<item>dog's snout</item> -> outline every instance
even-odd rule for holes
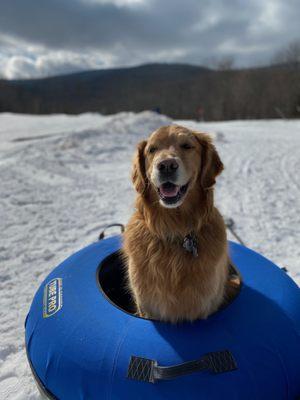
[[[177,161],[173,158],[170,158],[163,160],[159,163],[157,167],[160,173],[171,173],[175,172],[178,168],[179,165],[178,165]]]

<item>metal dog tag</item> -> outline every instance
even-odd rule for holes
[[[185,236],[183,243],[183,248],[187,251],[191,253],[192,253],[193,257],[197,257],[198,256],[197,241],[195,236],[191,234],[189,234]]]

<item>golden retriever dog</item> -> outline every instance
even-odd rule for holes
[[[159,128],[146,140],[139,143],[133,165],[132,181],[137,192],[136,209],[125,229],[123,250],[128,270],[128,282],[136,307],[138,315],[148,318],[170,322],[191,321],[201,318],[205,318],[216,311],[223,304],[229,280],[229,260],[227,247],[226,228],[222,217],[214,205],[214,186],[216,177],[223,171],[223,165],[210,137],[204,134],[195,132],[181,126],[172,125]]]

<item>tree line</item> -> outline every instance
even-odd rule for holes
[[[240,69],[234,69],[234,60],[230,58],[219,60],[215,69],[179,64],[152,64],[129,68],[93,71],[49,78],[12,81],[0,80],[0,112],[13,112],[37,114],[65,113],[74,114],[91,111],[106,114],[111,114],[123,111],[133,111],[154,110],[178,119],[193,119],[216,120],[278,118],[300,118],[300,42],[294,42],[275,55],[270,65],[263,67]]]

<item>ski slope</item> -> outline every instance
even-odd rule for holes
[[[172,123],[171,119],[149,112],[139,114],[125,113],[109,116],[102,116],[98,114],[38,116],[0,114],[0,221],[1,225],[0,258],[0,400],[31,400],[40,398],[31,375],[26,359],[24,344],[24,321],[34,293],[51,269],[73,252],[96,240],[99,232],[106,224],[114,222],[126,223],[133,206],[134,194],[130,179],[131,160],[136,143],[161,125]],[[216,187],[216,202],[224,216],[233,218],[236,223],[236,230],[248,246],[288,269],[293,277],[300,283],[299,207],[300,191],[299,171],[300,167],[300,121],[265,120],[212,123],[199,123],[191,121],[174,121],[198,130],[211,133],[225,166],[225,170],[218,180]]]

